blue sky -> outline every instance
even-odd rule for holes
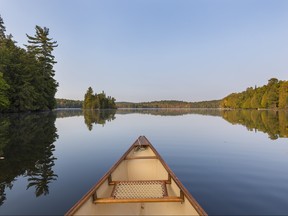
[[[282,0],[163,0],[52,0],[48,1],[40,0],[0,0],[0,13],[5,23],[7,33],[11,33],[20,46],[27,43],[26,33],[33,36],[36,24],[50,29],[50,36],[60,44],[53,52],[58,62],[55,66],[56,74],[55,78],[60,83],[56,97],[71,99],[82,99],[89,85],[97,92],[103,91],[121,101],[130,101],[134,102],[173,99],[177,100],[196,101],[220,99],[233,92],[242,91],[251,86],[260,86],[266,84],[268,80],[273,77],[283,80],[288,80],[288,0]]]

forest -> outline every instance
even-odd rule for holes
[[[107,97],[104,91],[98,94],[96,93],[94,94],[92,87],[89,87],[84,97],[83,108],[84,109],[117,109],[115,102],[116,101],[114,97],[108,96]]]
[[[271,78],[268,82],[268,84],[260,87],[253,87],[255,88],[249,87],[245,91],[238,93],[233,93],[222,99],[221,104],[221,108],[242,109],[288,109],[288,81],[280,81],[275,78]]]
[[[35,26],[35,36],[30,36],[26,34],[27,38],[27,44],[25,44],[25,48],[21,48],[13,38],[11,34],[7,35],[5,26],[2,18],[0,15],[0,112],[18,112],[37,111],[52,110],[56,105],[55,95],[57,90],[58,84],[54,78],[55,74],[53,67],[56,63],[55,58],[52,54],[54,48],[58,46],[56,41],[49,37],[49,29],[45,27]]]

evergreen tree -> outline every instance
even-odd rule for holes
[[[10,39],[5,39],[5,43],[3,43],[0,49],[1,59],[2,64],[0,64],[0,69],[3,73],[3,77],[4,79],[10,87],[10,90],[6,93],[9,100],[10,105],[7,111],[12,112],[21,112],[25,111],[34,110],[32,105],[35,98],[36,93],[34,88],[31,84],[33,75],[33,71],[31,71],[29,67],[34,63],[29,61],[27,57],[27,52],[23,49],[15,45],[15,42]]]
[[[0,14],[0,40],[2,40],[6,38],[5,33],[6,29],[4,25],[4,22]]]
[[[36,28],[36,32],[34,36],[35,37],[27,35],[29,45],[26,45],[29,53],[33,54],[36,58],[38,62],[38,69],[37,73],[38,77],[38,86],[37,90],[41,96],[42,102],[41,109],[51,109],[55,108],[56,104],[55,94],[57,90],[58,84],[54,78],[55,74],[53,67],[56,62],[55,58],[52,54],[54,48],[58,46],[56,41],[52,41],[53,39],[48,37],[49,33],[49,29],[45,27],[41,28],[42,27],[36,25],[35,30]]]
[[[83,109],[92,109],[93,99],[93,91],[92,87],[89,87],[84,97]]]
[[[36,72],[39,67],[34,55],[21,48],[16,46],[15,42],[9,37],[4,40],[0,49],[1,60],[0,65],[0,70],[3,71],[3,76],[7,83],[10,87],[10,91],[8,93],[8,97],[10,102],[10,106],[7,111],[11,112],[15,112],[32,111],[41,109],[38,103],[41,101],[37,87],[41,84],[35,81],[38,77]]]

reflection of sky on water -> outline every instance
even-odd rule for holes
[[[53,154],[57,158],[53,171],[58,174],[58,179],[50,185],[50,194],[36,199],[31,189],[26,190],[25,178],[19,177],[11,191],[6,191],[7,199],[4,205],[0,207],[0,211],[6,214],[16,214],[20,212],[43,214],[62,214],[86,193],[106,172],[120,157],[136,139],[140,135],[145,135],[155,147],[178,177],[209,214],[282,214],[288,211],[288,203],[287,199],[288,193],[288,173],[286,172],[288,164],[288,150],[287,139],[281,138],[274,140],[269,139],[266,133],[249,131],[241,125],[233,125],[218,116],[211,116],[190,114],[175,116],[146,115],[136,113],[128,115],[116,114],[116,119],[101,125],[94,124],[93,129],[89,131],[82,116],[77,116],[66,118],[57,118],[55,124],[59,138],[55,143],[56,149]],[[25,197],[25,204],[18,205],[17,209],[12,207],[19,199]]]

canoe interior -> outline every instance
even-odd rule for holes
[[[154,148],[145,137],[141,136],[135,142],[123,156],[93,188],[65,215],[201,215],[206,214],[205,212],[191,196],[184,187],[168,167]],[[110,194],[113,194],[115,185],[119,182],[131,181],[136,182],[145,182],[149,180],[157,181],[156,180],[165,182],[166,187],[165,196],[162,198],[150,199],[136,198],[131,200],[127,194],[128,199],[116,199]]]

